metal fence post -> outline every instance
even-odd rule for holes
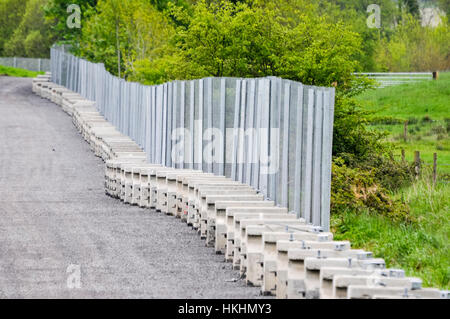
[[[238,155],[239,130],[240,109],[241,107],[241,92],[242,80],[238,79],[236,83],[235,108],[234,109],[233,142],[232,150],[231,177],[232,179],[237,180]]]
[[[307,222],[311,222],[311,188],[312,184],[311,180],[312,176],[312,164],[313,156],[312,158],[313,146],[313,133],[314,105],[315,93],[313,89],[307,89],[308,97],[307,104],[305,107],[305,120],[303,123],[307,125],[304,129],[303,142],[303,154],[302,158],[304,159],[302,165],[303,173],[301,177],[302,178],[301,189],[301,208],[302,214]]]
[[[316,94],[316,102],[314,116],[314,129],[313,156],[312,193],[312,223],[315,225],[320,225],[321,210],[321,194],[322,190],[321,186],[322,158],[322,138],[323,116],[323,91],[318,90]]]
[[[282,156],[281,165],[281,195],[280,202],[282,206],[288,207],[288,182],[289,148],[289,118],[290,96],[290,82],[285,82],[284,86],[284,90],[283,127],[282,142],[283,148],[281,156]]]
[[[226,155],[225,157],[226,137],[226,113],[225,115],[226,109],[226,79],[222,78],[220,82],[220,130],[223,139],[223,143],[222,148],[218,149],[219,154],[218,156],[222,161],[219,165],[218,170],[215,174],[221,175],[225,175]]]
[[[298,90],[298,101],[296,123],[297,123],[296,134],[295,162],[295,169],[294,202],[294,210],[297,214],[298,217],[304,217],[301,210],[301,199],[302,173],[302,168],[303,138],[303,120],[304,104],[303,95],[304,89],[303,85],[299,85]]]

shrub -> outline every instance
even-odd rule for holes
[[[429,115],[425,115],[422,119],[422,123],[431,123],[432,121],[431,117]]]
[[[368,128],[369,119],[370,113],[363,110],[355,99],[344,95],[336,95],[336,101],[333,138],[333,156],[348,156],[344,154],[350,154],[357,161],[364,161],[374,153],[384,152],[384,147],[380,141],[388,135],[377,130],[372,130]]]
[[[351,168],[347,166],[342,158],[334,158],[332,166],[332,177],[331,208],[332,214],[338,214],[342,212],[350,210],[357,211],[363,211],[367,210],[373,213],[384,215],[396,221],[409,222],[414,222],[414,218],[410,215],[408,206],[400,200],[392,199],[387,190],[377,181],[375,170],[366,170],[358,168]]]
[[[421,20],[407,14],[402,16],[400,20],[390,36],[385,37],[380,40],[376,52],[376,60],[380,70],[388,70],[392,72],[424,71],[437,70],[447,70],[450,66],[450,55],[448,55],[450,48],[450,43],[448,39],[450,35],[450,24],[444,18],[442,23],[438,26],[434,27],[428,26],[421,26]]]
[[[447,133],[450,133],[450,118],[445,118],[444,122],[445,120],[446,129]]]
[[[377,117],[372,117],[369,122],[373,125],[390,125],[403,124],[404,122],[404,120],[390,116],[375,116]]]
[[[412,125],[417,124],[419,120],[417,119],[419,118],[413,117],[409,117],[407,120],[408,124]]]
[[[396,161],[393,157],[391,150],[385,150],[384,153],[373,153],[363,161],[359,159],[352,154],[341,154],[341,158],[344,162],[344,164],[355,169],[359,169],[362,171],[373,171],[375,175],[375,179],[382,187],[387,189],[390,191],[395,191],[411,184],[414,170],[413,165],[406,162]]]
[[[446,128],[443,127],[445,126],[439,125],[435,126],[434,125],[431,129],[431,130],[433,134],[438,134],[438,135],[442,134],[442,135],[446,133],[447,132]]]

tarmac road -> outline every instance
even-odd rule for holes
[[[223,256],[215,255],[213,249],[206,248],[196,233],[179,220],[153,211],[128,206],[104,195],[104,163],[91,152],[88,145],[77,132],[69,117],[56,105],[33,94],[31,90],[31,79],[0,77],[0,298],[259,298],[259,288],[246,287],[242,280],[233,281],[239,274],[231,269],[231,265],[223,262]],[[77,288],[78,281],[82,287]]]

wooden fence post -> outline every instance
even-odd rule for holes
[[[405,142],[407,142],[407,133],[408,123],[407,119],[404,123],[404,130],[403,137]]]
[[[405,149],[401,149],[401,153],[402,161],[404,164],[406,160],[405,152]]]
[[[436,184],[437,176],[437,153],[434,153],[433,156],[433,186],[437,185]]]
[[[433,80],[438,80],[439,76],[439,72],[438,71],[434,71],[433,74]]]
[[[416,179],[418,179],[420,175],[421,162],[420,157],[420,153],[419,151],[415,151],[414,161],[415,165],[415,169]]]

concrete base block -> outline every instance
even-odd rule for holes
[[[276,274],[276,298],[279,299],[287,299],[287,280],[288,278],[287,274],[287,270],[283,269],[279,269],[278,265],[277,267]]]
[[[355,285],[349,285],[347,293],[347,299],[372,299],[376,297],[381,298],[378,296],[384,296],[384,298],[389,298],[398,299],[407,298],[430,299],[440,299],[444,296],[440,290],[432,288],[415,290],[410,290],[406,288],[392,287],[371,287]]]
[[[422,283],[421,279],[415,278],[393,278],[378,276],[374,273],[370,275],[361,275],[357,276],[345,275],[338,275],[334,277],[333,284],[333,298],[347,298],[347,288],[352,285],[374,287],[380,286],[381,287],[397,287],[407,289],[413,291],[421,289]]]
[[[246,272],[246,283],[251,285],[254,286],[261,286],[264,273],[263,272],[263,259],[264,255],[260,252],[247,252],[246,261],[247,265]]]
[[[177,210],[178,206],[177,201],[178,203],[177,196],[177,192],[168,192],[167,196],[168,214],[168,215],[175,216],[177,215]]]
[[[267,259],[265,255],[264,257],[263,272],[263,278],[262,285],[261,289],[263,294],[276,296],[276,279],[277,263],[276,259]]]

